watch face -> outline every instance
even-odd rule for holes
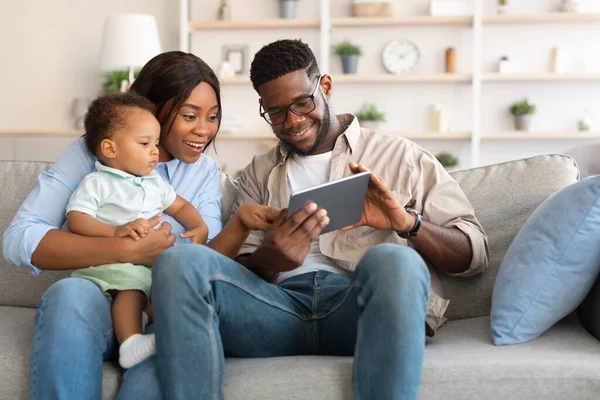
[[[394,40],[385,46],[382,53],[382,61],[384,66],[387,71],[393,74],[399,74],[411,72],[415,69],[420,59],[420,51],[416,44],[407,40]]]

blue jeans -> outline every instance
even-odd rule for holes
[[[377,399],[416,399],[420,380],[425,342],[425,319],[429,294],[430,277],[423,259],[412,248],[384,243],[369,250],[360,261],[353,277],[326,272],[314,272],[292,277],[277,285],[269,284],[239,264],[204,246],[186,245],[167,250],[158,259],[153,269],[153,283],[152,294],[156,324],[157,368],[162,394],[169,399],[223,399],[224,357],[267,357],[318,354],[323,355],[354,356],[354,391],[356,400]]]
[[[30,366],[30,385],[31,399],[83,399],[100,400],[102,396],[103,361],[109,360],[116,361],[118,357],[118,344],[113,332],[110,302],[95,284],[85,279],[67,278],[52,285],[44,295],[36,315]],[[156,372],[155,356],[126,371],[119,395],[119,399],[162,399]]]

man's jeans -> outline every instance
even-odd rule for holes
[[[101,400],[102,394],[103,360],[118,360],[118,344],[114,336],[111,315],[111,303],[95,284],[87,280],[75,278],[67,278],[56,283],[49,288],[43,297],[36,315],[30,366],[30,388],[32,400],[45,399],[72,399]],[[162,399],[156,372],[155,356],[126,371],[119,395],[119,399]]]
[[[385,399],[416,399],[421,375],[425,338],[425,319],[429,294],[430,276],[423,260],[414,249],[403,246],[385,244],[374,247],[365,254],[352,277],[326,272],[314,272],[292,277],[277,285],[269,284],[237,263],[204,246],[192,245],[177,246],[163,253],[154,265],[152,295],[156,325],[156,367],[163,395],[168,399],[223,399],[224,357],[266,357],[314,354],[325,355],[354,356],[354,391],[356,400]]]

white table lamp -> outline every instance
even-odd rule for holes
[[[142,67],[152,58],[161,53],[161,48],[155,16],[142,14],[121,14],[107,17],[105,21],[101,57],[101,69],[105,71],[124,70],[129,70],[129,86],[134,81],[134,70]]]

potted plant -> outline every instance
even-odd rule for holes
[[[122,71],[117,70],[105,73],[105,80],[103,84],[103,89],[105,93],[117,93],[121,91],[123,86],[123,81],[128,81],[129,75],[128,71]],[[134,74],[134,78],[137,78],[139,71],[135,71]]]
[[[381,123],[385,121],[385,114],[379,110],[375,104],[366,103],[362,107],[355,115],[358,120],[361,127],[377,130]]]
[[[436,157],[441,164],[448,170],[453,168],[457,166],[459,162],[458,158],[452,154],[448,152],[442,152],[438,154],[437,153]]]
[[[501,73],[509,73],[516,72],[516,69],[514,65],[514,62],[511,61],[508,56],[504,55],[499,59],[498,64],[498,72]]]
[[[510,113],[514,116],[515,126],[516,130],[521,130],[528,131],[530,127],[532,115],[536,112],[536,106],[529,103],[527,99],[524,99],[522,102],[518,102],[513,104],[510,108]]]
[[[579,120],[578,123],[578,130],[584,132],[586,132],[590,130],[590,127],[586,120]]]
[[[498,0],[497,13],[500,14],[506,14],[508,7],[508,0]]]
[[[334,48],[335,53],[341,57],[342,62],[343,74],[355,74],[357,71],[358,59],[361,54],[361,50],[359,46],[351,43],[347,40],[337,44]]]
[[[287,19],[292,19],[296,18],[296,12],[297,0],[279,0],[279,2],[280,18]]]

